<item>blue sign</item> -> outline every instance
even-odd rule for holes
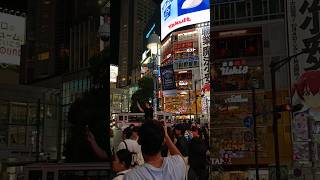
[[[200,23],[209,22],[210,20],[210,1],[208,0],[163,0],[161,4],[161,40],[162,40],[170,33],[175,30],[185,26],[192,25]]]
[[[249,116],[247,116],[244,120],[244,127],[248,128],[252,128],[253,124],[253,117]]]
[[[181,15],[190,13],[200,11],[205,10],[210,8],[210,4],[209,0],[178,0],[178,16],[182,16]]]

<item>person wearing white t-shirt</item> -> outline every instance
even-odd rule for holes
[[[137,141],[139,137],[138,134],[138,127],[129,127],[124,130],[124,134],[126,139],[121,142],[118,146],[117,152],[118,151],[122,149],[127,149],[131,152],[134,153],[134,160],[133,164],[140,165],[142,165],[144,162],[141,150],[141,146],[139,145]]]
[[[162,126],[159,121],[152,120],[144,123],[140,128],[139,133],[139,139],[138,141],[141,146],[143,155],[145,162],[143,165],[133,169],[129,172],[124,175],[124,180],[185,180],[186,176],[186,170],[187,166],[180,152],[173,143],[168,135],[166,125]],[[164,144],[167,144],[171,156],[165,157],[161,157],[161,149]]]

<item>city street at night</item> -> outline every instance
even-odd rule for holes
[[[320,4],[320,0],[1,0],[0,5],[0,180],[320,180]]]

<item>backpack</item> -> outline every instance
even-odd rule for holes
[[[128,148],[127,144],[124,140],[123,142],[125,145],[126,149],[132,153],[132,157],[131,166],[135,167],[134,166],[145,164],[144,163],[143,157],[141,153],[131,152]]]

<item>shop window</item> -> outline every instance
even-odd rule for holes
[[[262,40],[261,35],[253,35],[251,36],[243,36],[233,37],[217,38],[214,42],[214,47],[217,47],[214,49],[215,53],[215,58],[217,59],[236,58],[243,57],[258,56],[262,56]]]
[[[25,125],[27,122],[26,123],[27,117],[27,105],[25,104],[11,104],[10,111],[11,116],[11,120],[10,123],[13,124]]]
[[[28,108],[28,124],[31,125],[36,124],[37,118],[37,106],[35,105],[29,105]]]
[[[262,0],[254,0],[253,2],[252,0],[253,14],[255,16],[262,15],[263,11],[262,12],[263,8],[262,10],[263,3]]]
[[[239,18],[247,16],[246,15],[246,1],[243,1],[236,3],[236,8],[237,16],[236,14],[237,18]]]
[[[279,4],[279,0],[269,0],[269,6],[270,14],[274,14],[279,12],[280,11]]]
[[[9,132],[8,130],[9,138],[9,145],[25,145],[26,143],[26,128],[23,126],[9,126]]]

